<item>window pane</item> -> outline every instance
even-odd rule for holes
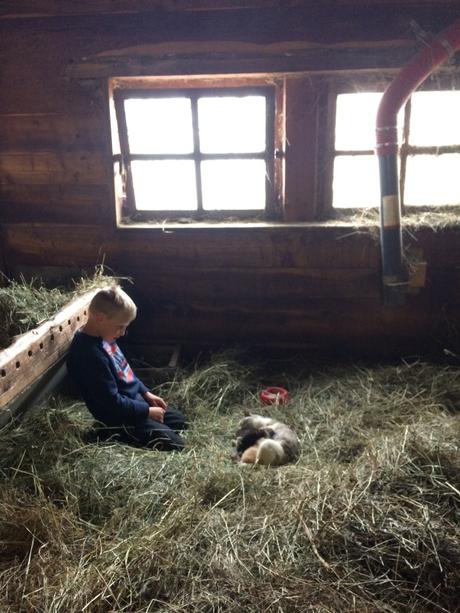
[[[356,155],[354,156],[336,156],[334,164],[333,187],[333,206],[339,208],[347,208],[379,206],[380,200],[380,190],[378,161],[375,155]]]
[[[189,160],[163,160],[161,161],[133,161],[131,164],[136,205],[137,210],[152,210],[156,211],[167,210],[193,210],[197,208],[197,201],[194,162]]]
[[[245,153],[264,152],[266,144],[266,101],[264,96],[226,97],[204,97],[198,99],[198,117],[201,153]]]
[[[201,163],[203,199],[203,208],[207,210],[233,210],[264,209],[266,200],[265,179],[265,162],[261,160],[210,160]]]
[[[409,140],[410,144],[421,146],[428,146],[460,144],[460,123],[459,119],[460,101],[460,91],[428,91],[426,92],[416,92],[412,97],[411,118]]]
[[[444,154],[439,156],[433,155],[419,155],[408,157],[407,161],[404,200],[405,205],[443,205],[460,204],[460,183],[458,179],[458,175],[460,168],[460,154]]]
[[[337,96],[336,109],[335,149],[354,151],[373,150],[375,146],[375,142],[376,116],[382,93],[362,93],[342,94]],[[403,111],[400,111],[397,118],[398,128],[398,138],[401,139],[403,120]]]
[[[190,98],[160,98],[150,99],[129,99],[125,101],[125,109],[130,153],[139,154],[162,154],[189,153],[193,152],[193,140],[191,106]]]

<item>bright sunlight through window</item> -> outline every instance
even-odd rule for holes
[[[401,146],[403,132],[409,136],[400,154],[400,167],[402,191],[402,202],[406,205],[441,205],[460,204],[460,186],[456,178],[460,165],[460,123],[457,118],[460,105],[460,91],[421,91],[412,95],[405,117],[407,124],[404,128],[404,108],[398,115],[398,138]],[[376,114],[382,93],[354,93],[337,95],[334,169],[333,174],[333,206],[337,208],[361,208],[378,206],[380,199],[378,160],[374,154]],[[401,163],[401,158],[405,156],[405,164]]]
[[[369,93],[342,94],[337,96],[335,143],[336,156],[334,161],[333,184],[333,206],[337,208],[361,208],[379,206],[380,193],[378,163],[373,151],[375,143],[375,123],[377,110],[382,94],[373,92]],[[401,134],[402,118],[401,112],[398,116],[398,134]]]
[[[126,97],[124,106],[135,206],[138,211],[226,211],[263,210],[266,205],[266,188],[267,166],[270,158],[267,146],[267,99],[265,95],[233,95],[229,93],[212,95],[205,93],[162,96]]]

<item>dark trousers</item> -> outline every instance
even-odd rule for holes
[[[119,440],[126,443],[142,447],[148,447],[164,451],[181,451],[185,446],[185,442],[178,433],[188,427],[184,416],[178,409],[168,408],[164,415],[164,423],[147,418],[143,421],[133,426],[116,426],[112,427],[104,426],[96,428],[97,438],[100,440]]]

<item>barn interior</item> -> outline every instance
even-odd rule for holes
[[[209,344],[239,342],[372,352],[421,350],[458,325],[458,230],[455,221],[431,225],[422,221],[407,231],[407,250],[411,244],[416,261],[427,262],[427,276],[399,308],[386,308],[382,299],[380,250],[374,222],[358,217],[352,220],[334,218],[348,209],[333,209],[332,185],[335,150],[335,102],[338,92],[378,91],[425,45],[423,36],[435,35],[455,21],[458,7],[451,1],[295,2],[57,2],[45,1],[4,2],[1,15],[2,43],[1,139],[2,201],[1,211],[2,269],[10,278],[26,272],[59,278],[75,270],[105,264],[118,275],[132,277],[142,320],[142,339],[147,343]],[[232,210],[228,221],[207,220],[184,223],[184,212],[174,216],[158,207],[156,224],[137,220],[124,223],[123,196],[114,186],[120,182],[120,159],[111,133],[119,131],[110,116],[112,89],[118,77],[120,88],[155,89],[202,87],[269,87],[278,98],[271,128],[278,159],[271,159],[274,190],[255,222]],[[456,86],[457,60],[455,55],[437,70],[434,85],[449,90]],[[244,198],[245,187],[237,173],[232,180],[232,192]]]
[[[90,440],[85,406],[65,390],[45,403],[35,384],[50,389],[62,384],[62,363],[73,333],[87,316],[85,302],[21,344],[21,356],[0,353],[0,408],[9,417],[12,403],[27,409],[0,430],[0,474],[5,488],[0,501],[1,603],[3,611],[208,611],[458,611],[460,554],[459,404],[460,246],[459,206],[460,2],[455,0],[4,0],[0,1],[0,286],[39,279],[51,290],[100,268],[119,280],[138,305],[138,315],[123,343],[126,353],[153,384],[187,409],[191,422],[189,452],[169,455]],[[302,446],[300,461],[278,469],[244,471],[230,460],[229,447],[244,406],[296,426]],[[271,384],[289,388],[290,404],[261,407],[258,392]],[[393,123],[375,127],[383,92],[396,89]],[[41,351],[40,367],[24,365]]]

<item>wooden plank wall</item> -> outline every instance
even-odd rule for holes
[[[125,74],[140,61],[133,48],[147,44],[150,54],[148,67],[164,74],[191,70],[183,50],[197,45],[200,58],[213,40],[227,41],[229,52],[214,63],[221,71],[229,56],[242,70],[288,60],[281,50],[290,45],[316,49],[319,43],[335,49],[369,47],[377,43],[384,49],[413,49],[407,26],[411,14],[436,31],[452,21],[451,5],[447,3],[434,14],[427,1],[394,8],[382,17],[375,2],[361,13],[320,10],[313,2],[308,9],[207,12],[58,16],[0,19],[2,87],[0,91],[0,226],[5,269],[16,274],[24,269],[91,268],[104,261],[116,274],[129,275],[134,280],[133,294],[140,304],[142,313],[132,334],[149,342],[186,342],[196,344],[215,344],[238,341],[258,344],[301,345],[313,348],[375,353],[415,350],[430,344],[458,326],[460,230],[454,227],[435,233],[427,228],[410,236],[428,262],[428,286],[418,294],[409,297],[408,305],[394,310],[381,306],[378,244],[371,234],[342,226],[216,227],[202,228],[184,226],[170,230],[133,228],[115,229],[110,132],[107,103],[107,77],[116,61]],[[245,51],[238,59],[238,48],[253,44],[251,59]],[[182,49],[179,59],[174,57],[173,48]],[[331,49],[323,58],[335,57]],[[194,68],[203,60],[193,58]],[[313,61],[307,54],[302,61]]]

